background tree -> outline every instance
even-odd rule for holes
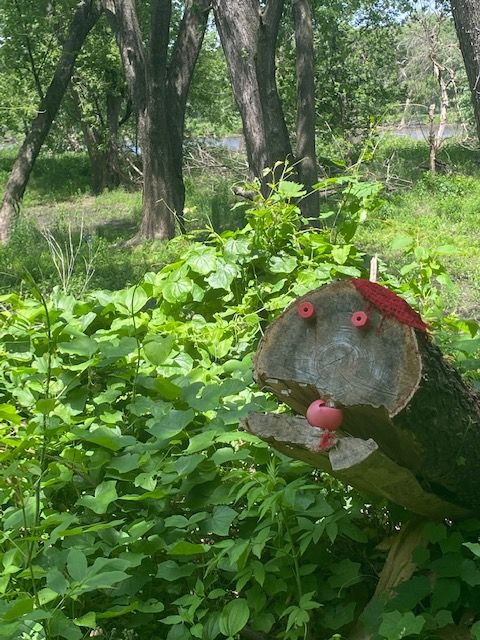
[[[182,220],[185,195],[182,170],[184,123],[188,92],[197,58],[201,47],[208,17],[209,3],[205,0],[186,0],[184,13],[172,51],[169,57],[172,0],[151,0],[149,11],[149,26],[147,34],[143,34],[140,20],[133,0],[107,0],[105,4],[108,18],[116,37],[133,106],[138,117],[143,169],[143,208],[141,224],[135,240],[172,238],[175,233],[175,217]]]
[[[447,14],[439,11],[417,11],[402,29],[398,41],[399,57],[402,61],[401,73],[406,94],[413,104],[410,108],[420,122],[428,121],[429,164],[431,172],[435,172],[438,152],[442,144],[450,108],[458,106],[457,89],[465,85],[460,53],[453,29],[453,25]]]
[[[312,21],[312,14],[310,0],[292,0],[293,19],[295,36],[297,91],[296,146],[296,153],[298,160],[297,169],[300,182],[304,185],[307,191],[307,196],[301,201],[302,211],[306,217],[312,218],[318,215],[319,207],[318,191],[313,190],[313,185],[318,182],[318,172],[316,152],[316,121],[315,98],[314,47]]]
[[[244,134],[249,166],[255,176],[262,178],[265,168],[274,166],[277,161],[284,162],[286,158],[292,157],[291,146],[276,82],[276,45],[284,4],[284,0],[269,0],[262,6],[258,0],[213,0],[215,19],[226,58],[235,99],[242,118]]]
[[[56,65],[54,76],[39,105],[38,112],[31,125],[19,152],[6,186],[3,200],[0,210],[0,243],[7,243],[13,219],[25,190],[33,166],[60,106],[63,97],[70,81],[76,59],[88,34],[100,17],[101,10],[94,0],[81,0],[71,20],[61,53]]]
[[[480,73],[480,33],[479,29],[480,19],[480,4],[475,0],[451,0],[451,6],[457,34],[464,62],[470,88],[477,130],[477,134],[480,139],[480,87],[479,83]]]

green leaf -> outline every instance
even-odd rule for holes
[[[114,451],[118,451],[124,447],[135,443],[136,441],[135,437],[122,435],[119,429],[101,425],[88,431],[78,428],[73,428],[72,432],[81,440],[96,444],[104,448]]]
[[[238,516],[238,512],[227,506],[216,506],[213,511],[212,517],[205,521],[205,528],[210,532],[222,536],[228,536],[232,522]]]
[[[480,557],[480,544],[478,543],[472,543],[466,542],[468,543],[463,543],[463,546],[467,547],[476,557]]]
[[[395,236],[391,243],[391,248],[395,250],[401,250],[408,251],[412,249],[414,245],[415,241],[413,237],[409,235],[404,234],[400,234]]]
[[[46,578],[46,582],[49,589],[60,595],[64,595],[67,591],[69,586],[65,576],[61,573],[57,567],[51,567],[47,573]]]
[[[281,180],[278,182],[277,189],[278,195],[286,199],[303,197],[306,193],[306,189],[302,185],[292,181]]]
[[[270,271],[273,273],[290,273],[294,271],[297,266],[297,259],[293,256],[285,255],[280,256],[274,256],[270,259],[269,264]]]
[[[405,637],[412,635],[419,635],[425,624],[425,619],[422,615],[415,616],[411,611],[403,614],[397,611],[382,614],[382,622],[379,628],[379,635],[388,640],[400,640]]]
[[[80,498],[76,504],[84,506],[98,514],[105,514],[109,505],[119,497],[116,490],[116,481],[105,481],[96,487],[94,496],[87,495]]]
[[[147,422],[148,427],[147,431],[160,440],[168,440],[183,431],[187,425],[191,423],[195,415],[194,411],[190,409],[188,410],[172,410],[167,414],[158,419],[154,419]]]
[[[169,555],[185,556],[189,556],[193,555],[202,554],[206,552],[210,549],[209,545],[205,544],[197,544],[191,543],[185,540],[181,540],[174,545],[168,552]]]
[[[232,282],[238,274],[238,270],[236,266],[229,262],[219,260],[218,263],[217,270],[209,275],[207,279],[208,284],[214,289],[224,289],[229,292],[230,286]]]
[[[94,339],[87,336],[82,336],[67,342],[58,343],[58,348],[60,352],[75,355],[83,356],[89,358],[98,351],[98,344]]]
[[[195,566],[188,562],[184,564],[179,564],[173,560],[169,560],[158,564],[156,578],[163,579],[172,582],[182,578],[190,576],[195,570]]]
[[[186,264],[188,264],[193,271],[202,275],[207,275],[216,269],[216,250],[212,247],[208,247],[204,245],[201,245],[189,251],[186,257]]]
[[[207,431],[201,432],[190,438],[188,448],[186,449],[186,453],[191,454],[197,452],[202,451],[209,448],[215,439],[217,435],[217,431],[212,429]]]
[[[34,599],[27,597],[25,598],[21,598],[13,602],[2,615],[3,620],[7,622],[11,621],[33,611],[34,607]]]
[[[16,409],[13,405],[2,403],[0,406],[0,421],[2,420],[8,422],[12,424],[21,424],[21,418],[18,414]]]
[[[149,339],[147,338],[144,344],[144,352],[147,359],[153,364],[158,366],[164,363],[172,351],[172,348],[175,342],[174,336],[168,336],[164,337],[160,336],[156,336]]]
[[[424,527],[424,532],[426,536],[430,542],[435,543],[439,542],[443,540],[447,537],[447,530],[446,526],[442,523],[428,522]]]
[[[74,624],[78,626],[82,626],[90,628],[95,629],[97,625],[96,620],[96,612],[90,611],[82,616],[73,620]]]
[[[165,283],[162,289],[162,295],[167,302],[174,303],[181,303],[186,301],[189,293],[191,292],[193,283],[191,279],[175,277]]]
[[[400,584],[395,588],[396,592],[396,595],[392,602],[395,608],[396,609],[402,611],[412,611],[425,597],[431,593],[432,589],[432,584],[428,577],[424,576],[414,576],[411,579]]]
[[[246,600],[239,598],[228,603],[223,609],[220,616],[219,623],[220,632],[228,637],[233,637],[243,629],[249,620],[250,614],[249,608]]]
[[[117,292],[116,296],[115,305],[121,311],[125,311],[129,315],[138,313],[144,307],[148,300],[148,297],[144,289],[140,286],[136,285],[124,290]]]
[[[87,569],[88,565],[86,556],[80,549],[72,548],[69,552],[67,559],[67,570],[72,579],[76,581],[80,581],[84,579],[87,573]]]
[[[340,265],[344,265],[348,258],[352,249],[352,245],[348,244],[344,245],[338,245],[332,247],[332,256],[335,262]]]
[[[470,628],[470,635],[473,640],[480,640],[480,621],[476,621]]]
[[[455,607],[449,607],[451,604],[456,602],[460,596],[461,589],[459,580],[449,579],[438,579],[435,584],[431,604],[432,611],[437,611],[441,609],[450,608],[454,611]]]

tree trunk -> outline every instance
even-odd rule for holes
[[[39,107],[38,113],[32,123],[15,161],[5,189],[5,193],[0,211],[0,245],[8,242],[13,221],[26,188],[30,175],[43,143],[49,132],[71,78],[76,59],[88,34],[100,17],[101,11],[94,0],[82,0],[73,16],[60,58],[57,63],[53,78]]]
[[[480,140],[480,32],[479,28],[480,20],[480,3],[476,0],[451,0],[451,6],[456,29],[463,57],[470,88],[474,110],[477,132]]]
[[[291,305],[267,330],[258,349],[255,362],[255,376],[261,387],[269,389],[302,416],[313,400],[322,399],[343,409],[344,418],[337,445],[327,453],[319,449],[320,432],[301,418],[294,419],[302,423],[289,430],[285,426],[281,440],[284,451],[306,451],[317,466],[329,464],[333,473],[354,486],[384,496],[422,515],[455,516],[480,506],[480,402],[459,376],[444,360],[427,335],[400,322],[393,316],[382,317],[381,312],[370,306],[351,281],[342,281],[317,289],[303,299],[313,303],[317,313],[312,320],[304,320],[298,313],[296,304]],[[368,327],[362,330],[352,325],[352,313],[365,310],[369,319]],[[297,442],[302,437],[309,438],[307,444]],[[276,439],[275,430],[268,437]]]
[[[121,97],[116,95],[107,95],[107,123],[100,123],[100,127],[93,126],[85,117],[81,98],[76,86],[72,83],[71,90],[75,112],[81,128],[90,163],[91,185],[93,193],[98,194],[107,189],[114,189],[119,186],[121,181],[119,168],[118,147],[118,132]]]
[[[174,185],[175,208],[178,213],[180,223],[183,228],[183,213],[185,198],[185,190],[183,178],[183,150],[185,117],[188,94],[195,67],[201,48],[207,24],[210,7],[210,0],[186,0],[184,13],[170,61],[168,72],[167,101],[167,113],[171,143],[173,169],[172,174]]]
[[[136,243],[146,239],[169,239],[175,235],[175,220],[182,221],[185,195],[182,172],[184,119],[188,89],[203,38],[208,12],[208,4],[203,0],[189,0],[186,4],[184,16],[175,45],[170,69],[167,65],[171,11],[171,0],[155,0],[151,1],[149,49],[145,48],[133,0],[105,0],[107,16],[117,40],[133,105],[138,115],[139,135],[143,166],[143,214],[139,230],[132,242]]]
[[[307,195],[300,203],[303,215],[308,218],[318,218],[319,210],[319,195],[317,191],[312,191],[313,185],[318,182],[318,172],[315,139],[316,130],[314,65],[314,52],[312,18],[310,0],[293,0],[292,6],[295,35],[296,55],[297,99],[296,155],[298,159],[298,171],[300,182],[307,188]]]
[[[249,166],[253,174],[263,181],[264,168],[273,167],[276,161],[284,162],[287,158],[292,156],[290,143],[276,84],[275,73],[275,50],[278,31],[283,4],[283,0],[269,0],[262,10],[258,0],[212,0],[213,7],[217,26],[228,66],[235,99],[241,115]]]

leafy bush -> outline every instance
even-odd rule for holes
[[[246,629],[284,640],[327,638],[351,625],[371,598],[384,556],[375,546],[397,523],[382,504],[365,506],[363,498],[318,471],[273,452],[263,442],[237,429],[241,420],[251,410],[273,411],[278,404],[254,387],[251,376],[252,354],[265,325],[297,296],[336,277],[365,276],[365,257],[351,244],[356,229],[379,190],[355,177],[337,182],[344,193],[335,206],[336,231],[305,228],[295,201],[303,189],[282,179],[267,198],[258,195],[246,215],[249,222],[244,230],[210,234],[206,241],[193,243],[178,261],[146,275],[137,285],[117,292],[95,291],[80,300],[56,290],[46,298],[31,281],[31,296],[23,299],[13,292],[0,297],[0,348],[1,508],[0,555],[4,570],[0,582],[0,638],[79,640],[93,632],[111,638],[166,638],[170,640],[233,638]],[[444,626],[451,619],[441,611],[452,604],[455,618],[476,605],[473,594],[464,605],[460,592],[477,582],[476,543],[467,547],[444,527],[441,534],[463,574],[443,575],[436,583],[423,581],[417,598],[386,606],[369,618],[381,638],[396,640],[399,626],[414,634]],[[422,575],[436,569],[433,563],[421,565]],[[465,536],[479,529],[475,523]]]

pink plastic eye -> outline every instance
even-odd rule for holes
[[[322,400],[316,400],[309,405],[306,414],[306,419],[311,426],[322,428],[331,431],[335,431],[341,426],[343,419],[343,410],[333,407],[329,407],[325,406],[325,402]]]
[[[315,317],[316,313],[315,307],[312,303],[308,301],[304,301],[297,305],[297,311],[300,316],[304,319],[311,319]]]
[[[365,312],[361,311],[356,311],[352,314],[351,321],[353,326],[361,329],[365,329],[369,324],[369,320],[368,316]]]

